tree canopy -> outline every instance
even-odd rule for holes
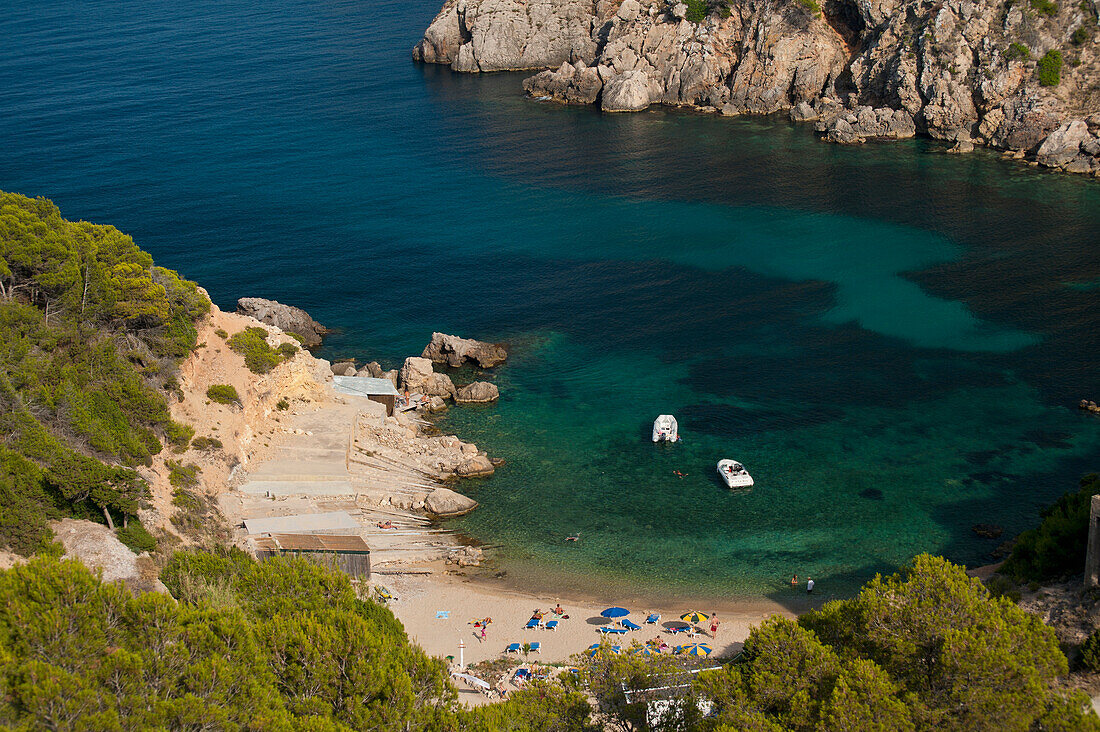
[[[113,227],[65,220],[52,202],[0,191],[0,447],[41,468],[16,481],[0,472],[0,489],[13,498],[12,510],[23,518],[17,535],[8,521],[0,521],[0,546],[26,555],[48,542],[46,519],[64,515],[92,518],[105,510],[133,516],[148,488],[131,467],[149,463],[165,441],[185,443],[192,433],[171,419],[164,391],[173,388],[175,366],[196,344],[194,321],[209,309],[209,301],[194,284],[159,266],[128,237]]]

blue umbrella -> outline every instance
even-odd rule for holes
[[[598,643],[590,646],[585,652],[589,656],[594,656],[597,651],[602,647],[605,647]],[[621,646],[605,646],[612,653],[617,654],[621,652]]]
[[[600,615],[606,618],[619,618],[628,615],[630,611],[620,607],[610,607],[601,612]]]
[[[653,655],[658,652],[649,645],[645,645],[633,651],[635,655],[645,656],[649,656]]]

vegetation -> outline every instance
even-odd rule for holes
[[[206,392],[207,398],[216,403],[229,405],[241,403],[240,397],[234,386],[226,384],[216,384],[210,386]]]
[[[1056,15],[1058,8],[1057,3],[1052,0],[1030,0],[1031,7],[1037,11],[1040,15],[1050,17]]]
[[[1083,576],[1087,541],[1091,496],[1100,492],[1100,475],[1090,474],[1081,479],[1079,490],[1065,494],[1041,513],[1042,521],[1038,528],[1025,532],[1018,537],[1011,554],[999,571],[1019,582],[1057,580],[1069,575]]]
[[[192,439],[191,445],[195,450],[206,451],[223,448],[223,442],[218,438],[203,436]]]
[[[1094,630],[1087,638],[1081,649],[1081,664],[1087,669],[1091,671],[1100,671],[1100,630]]]
[[[796,1],[813,16],[821,15],[822,12],[820,4],[815,0],[798,0]]]
[[[157,541],[140,522],[137,518],[129,520],[126,525],[116,530],[116,537],[125,545],[136,553],[156,551]]]
[[[276,404],[276,408],[280,411],[285,411],[289,409],[290,405],[289,401],[285,398],[280,398]]]
[[[0,720],[0,726],[24,729],[305,729],[314,730],[395,729],[437,730],[457,728],[454,696],[442,661],[430,658],[409,643],[400,624],[386,608],[358,599],[347,577],[301,560],[272,560],[259,565],[237,550],[215,554],[176,554],[163,575],[178,602],[155,592],[135,597],[118,585],[102,583],[79,563],[40,558],[0,574]]]
[[[1006,59],[1010,61],[1015,60],[1026,60],[1030,58],[1031,53],[1029,47],[1017,42],[1013,42],[1008,48],[1004,55]]]
[[[1071,40],[1074,45],[1083,45],[1091,39],[1091,35],[1086,27],[1080,25],[1074,32],[1071,37]]]
[[[244,356],[246,365],[253,373],[262,374],[270,371],[281,362],[293,357],[298,350],[293,344],[283,344],[277,349],[271,347],[267,341],[268,332],[264,328],[255,326],[239,332],[230,337],[228,341],[230,348]]]
[[[696,23],[700,23],[704,21],[708,14],[708,8],[706,0],[684,0],[688,9],[685,17],[689,22]]]
[[[173,487],[180,488],[189,488],[198,485],[198,475],[200,470],[197,466],[191,465],[185,465],[177,461],[167,460],[166,465],[169,470],[169,482]]]
[[[17,480],[9,470],[5,489],[15,502],[0,526],[0,544],[26,555],[41,546],[47,520],[65,515],[87,518],[134,515],[148,488],[132,467],[146,463],[162,449],[162,439],[180,447],[191,438],[190,428],[172,422],[162,390],[174,383],[175,366],[196,344],[195,320],[209,309],[209,302],[193,284],[158,266],[126,236],[112,227],[64,220],[52,202],[0,192],[0,439],[5,467],[13,467],[15,456],[34,466],[19,463]],[[17,526],[12,513],[22,517]]]
[[[1063,57],[1060,51],[1056,50],[1050,50],[1039,60],[1037,68],[1039,80],[1042,86],[1057,86],[1060,82],[1060,75],[1063,64]]]
[[[1060,692],[1053,686],[1056,678],[1069,672],[1053,631],[1006,599],[993,598],[980,583],[944,559],[921,555],[903,573],[873,580],[854,599],[831,602],[795,621],[774,617],[751,632],[741,662],[702,676],[696,691],[715,702],[718,712],[703,728],[814,730],[818,729],[955,730],[1100,729],[1100,720],[1085,714],[1086,699],[1078,693]]]
[[[216,335],[222,338],[223,340],[228,339],[229,335],[223,328],[219,328],[214,331]]]

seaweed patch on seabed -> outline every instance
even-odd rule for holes
[[[880,501],[884,500],[884,494],[880,489],[874,488],[870,488],[864,490],[859,493],[860,497],[870,500]]]

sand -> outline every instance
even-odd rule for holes
[[[508,644],[540,642],[541,651],[530,654],[527,660],[550,664],[567,662],[603,637],[596,628],[616,624],[600,616],[600,612],[617,602],[612,598],[571,598],[540,593],[535,589],[527,593],[513,591],[503,585],[457,576],[452,569],[438,563],[417,568],[432,574],[373,575],[371,584],[384,586],[397,597],[387,604],[404,625],[411,640],[435,657],[453,656],[456,666],[461,656],[466,665],[510,655],[523,662],[523,654],[504,654]],[[614,645],[628,646],[634,641],[644,642],[658,636],[671,646],[696,642],[705,643],[714,649],[713,660],[735,656],[752,627],[772,614],[793,615],[779,605],[763,602],[726,603],[720,609],[709,605],[694,607],[687,601],[671,606],[627,606],[629,619],[641,625],[643,629],[612,637]],[[669,635],[667,625],[681,623],[678,616],[692,610],[717,613],[720,623],[716,640],[710,636],[708,623],[703,633],[689,639],[685,634]],[[559,601],[569,619],[561,619],[556,630],[524,628],[536,608],[547,614],[545,620],[554,619],[550,611]],[[483,642],[471,621],[488,617],[493,618]],[[480,703],[484,697],[466,689],[460,698],[467,703]],[[658,624],[643,623],[650,612],[662,615]],[[499,679],[484,679],[494,685]]]

